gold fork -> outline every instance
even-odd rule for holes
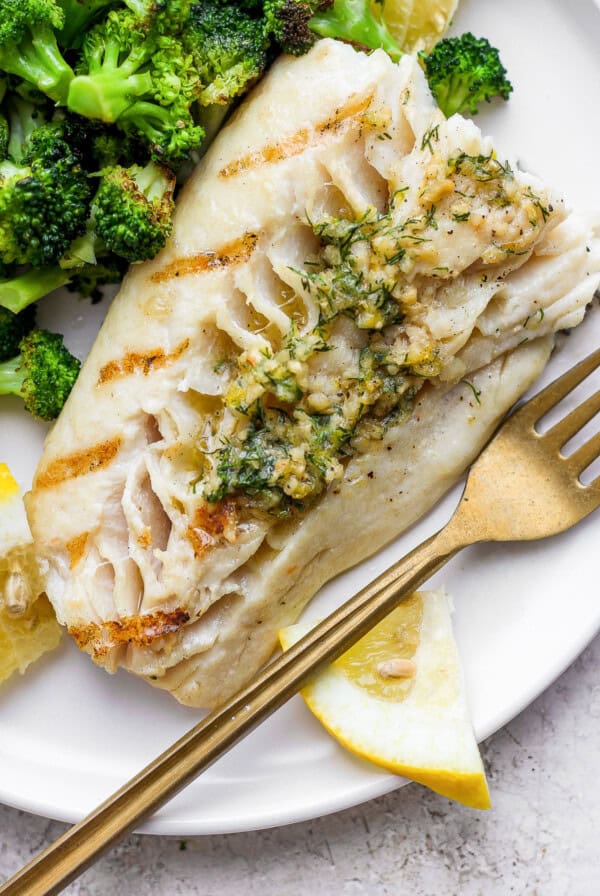
[[[104,803],[0,887],[0,896],[48,896],[59,892],[102,853],[172,797],[298,691],[316,671],[342,654],[462,548],[481,541],[509,541],[539,539],[564,531],[587,516],[600,505],[600,476],[586,486],[579,481],[582,473],[600,454],[600,430],[567,458],[559,450],[600,411],[599,390],[541,436],[534,428],[537,422],[600,365],[600,349],[516,410],[505,422],[472,467],[459,506],[449,523],[438,533],[410,553],[317,626],[283,656],[275,660],[222,708],[213,712]]]

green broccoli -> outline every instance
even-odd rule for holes
[[[76,48],[80,47],[83,37],[92,24],[98,19],[105,10],[116,5],[117,0],[56,0],[57,4],[62,10],[64,14],[64,23],[58,32],[57,39],[60,46],[67,48]]]
[[[391,34],[382,16],[383,3],[378,2],[374,4],[369,0],[335,0],[331,3],[323,4],[324,8],[310,19],[309,29],[320,36],[341,39],[362,48],[372,49],[383,48],[394,61],[398,61],[402,54],[401,49]],[[291,0],[280,0],[280,6],[292,6]]]
[[[244,92],[260,77],[266,67],[268,42],[260,19],[252,18],[237,7],[224,6],[216,0],[199,0],[191,8],[189,21],[183,36],[184,45],[191,54],[201,83],[201,91],[198,98],[201,106],[227,105]]]
[[[10,359],[19,354],[19,346],[21,341],[33,328],[35,324],[36,312],[36,305],[32,305],[20,314],[15,314],[0,306],[0,363]]]
[[[133,166],[129,168],[115,167],[102,172],[101,182],[92,204],[92,220],[97,234],[109,251],[131,262],[138,262],[154,257],[164,246],[172,228],[172,217],[174,208],[173,195],[175,184],[175,177],[171,171],[154,162],[150,162],[144,168]]]
[[[0,278],[0,307],[15,313],[19,313],[54,290],[67,285],[73,280],[75,273],[57,265],[38,269],[29,269],[12,277]]]
[[[128,265],[126,261],[116,256],[107,253],[105,256],[99,257],[94,264],[85,264],[79,268],[73,269],[71,278],[66,285],[68,290],[77,292],[81,298],[89,298],[94,305],[103,298],[102,286],[120,283],[126,272]]]
[[[73,72],[58,48],[55,32],[63,26],[65,15],[54,0],[0,0],[0,71],[17,76],[28,82],[60,104],[65,104]]]
[[[191,107],[199,92],[199,79],[190,53],[185,51],[179,37],[167,34],[164,23],[168,18],[141,19],[128,9],[109,11],[106,19],[89,31],[84,41],[78,73],[71,83],[67,103],[69,109],[79,115],[117,125],[122,131],[142,138],[149,146],[153,159],[172,163],[187,157],[201,142],[204,131],[192,120]]]
[[[9,158],[0,163],[0,260],[5,264],[30,264],[42,268],[57,261],[75,237],[84,230],[88,213],[91,190],[87,174],[78,155],[64,139],[64,130],[60,123],[41,125],[28,136],[22,160],[16,163]]]
[[[50,293],[63,286],[78,293],[83,298],[91,298],[94,303],[102,298],[101,286],[118,283],[122,280],[128,266],[126,261],[111,253],[97,240],[90,249],[90,243],[84,248],[87,237],[77,239],[60,260],[60,264],[40,269],[31,268],[22,273],[0,280],[0,314],[3,308],[17,314]]]
[[[22,398],[28,411],[36,418],[47,421],[55,419],[60,412],[78,376],[81,363],[63,346],[63,336],[42,330],[33,330],[20,341],[20,355],[0,364],[0,395],[16,394]]]
[[[7,155],[14,163],[21,163],[29,151],[30,147],[30,139],[36,129],[48,123],[49,113],[45,105],[39,105],[23,98],[17,94],[12,93],[4,104],[8,120],[9,136],[7,151]]]
[[[506,71],[500,59],[498,50],[491,46],[486,38],[478,38],[468,32],[459,37],[447,38],[439,42],[428,56],[421,52],[420,57],[431,89],[441,109],[447,117],[457,113],[469,112],[475,114],[479,105],[484,101],[489,102],[495,95],[507,100],[513,88],[506,76]]]
[[[87,223],[86,233],[74,241],[60,261],[59,268],[63,275],[68,275],[68,281],[64,284],[69,290],[78,292],[81,298],[91,298],[94,304],[102,299],[102,286],[120,282],[127,270],[128,262],[111,252],[97,233],[93,213]]]

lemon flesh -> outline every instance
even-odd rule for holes
[[[0,684],[17,671],[23,674],[29,666],[47,652],[57,647],[61,637],[61,630],[56,620],[53,609],[47,598],[43,594],[21,616],[13,616],[0,608]]]
[[[384,768],[422,784],[442,795],[474,808],[490,808],[490,798],[483,765],[470,720],[462,671],[452,630],[450,600],[444,591],[420,592],[405,601],[365,637],[301,691],[309,708],[331,734],[351,752]],[[287,649],[310,630],[310,625],[301,623],[282,630],[279,635],[283,650]],[[382,673],[391,663],[411,671],[398,677]]]
[[[24,547],[31,544],[32,540],[19,487],[6,464],[0,462],[0,566],[3,557],[7,556],[13,549]]]
[[[37,597],[40,591],[37,581],[31,535],[19,487],[6,464],[0,464],[0,683],[17,671],[24,673],[29,666],[43,654],[57,646],[61,636],[61,630],[56,620],[53,609],[45,596]]]
[[[458,0],[384,0],[383,15],[390,31],[402,49],[406,52],[415,52],[421,50],[429,51],[444,36],[458,5]]]

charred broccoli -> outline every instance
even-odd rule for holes
[[[191,55],[200,80],[199,102],[203,106],[228,105],[260,77],[266,67],[268,42],[260,19],[253,18],[237,7],[225,6],[217,0],[200,0],[192,6],[188,25],[182,38]]]
[[[448,118],[451,114],[468,112],[475,114],[480,104],[497,96],[507,100],[513,88],[507,77],[507,73],[500,59],[499,52],[484,38],[478,38],[468,32],[459,37],[447,38],[439,42],[429,55],[419,54],[431,89],[441,109]]]
[[[92,206],[92,219],[97,234],[109,251],[131,262],[139,262],[154,257],[165,244],[172,228],[173,200],[175,178],[172,171],[151,161],[144,168],[133,166],[129,168],[115,167],[104,172]]]
[[[20,352],[16,357],[0,364],[0,395],[12,394],[20,396],[31,414],[40,420],[51,421],[58,416],[78,376],[81,363],[63,346],[63,336],[42,330],[33,330],[20,341]]]
[[[264,0],[265,31],[284,52],[294,55],[301,55],[309,50],[315,40],[315,35],[311,29],[311,21],[314,14],[325,10],[333,5],[333,0]]]

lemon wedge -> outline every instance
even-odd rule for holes
[[[15,549],[31,544],[32,540],[19,487],[6,464],[0,462],[0,561]]]
[[[448,27],[458,5],[458,0],[385,0],[383,8],[383,17],[387,24],[390,31],[400,46],[405,52],[428,51],[442,38]]]
[[[53,609],[46,596],[42,594],[21,616],[13,616],[4,609],[0,609],[0,684],[17,671],[23,674],[29,666],[47,652],[57,647],[61,637],[61,630],[56,620]]]
[[[37,597],[39,591],[32,547],[32,539],[19,487],[6,464],[0,464],[0,683],[17,671],[24,673],[28,666],[46,652],[57,646],[62,634],[49,601],[45,596]]]
[[[391,771],[420,783],[440,794],[474,808],[490,808],[490,798],[483,765],[469,716],[463,677],[451,623],[451,604],[445,590],[416,593],[406,600],[366,636],[303,689],[302,694],[309,708],[331,734],[351,752]],[[281,630],[279,636],[283,650],[288,649],[310,630],[310,624],[299,623]]]

